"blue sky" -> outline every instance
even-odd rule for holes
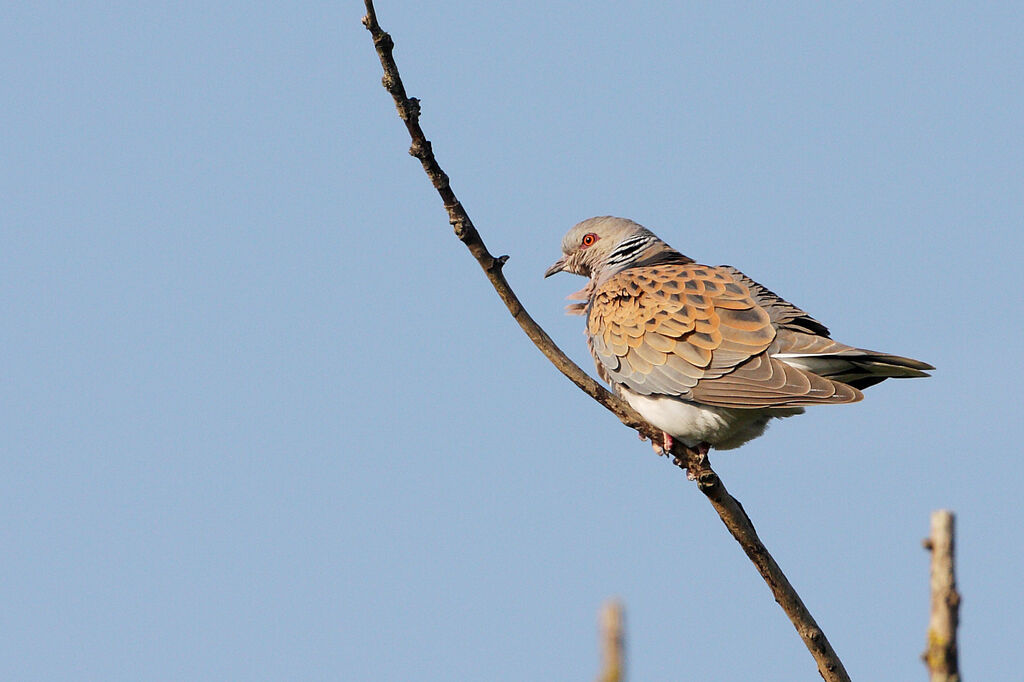
[[[769,592],[704,499],[680,473],[553,370],[516,327],[451,229],[385,93],[359,3],[39,3],[0,8],[0,198],[0,405],[0,678],[32,680],[449,680],[592,679],[598,667],[596,612],[609,596],[625,600],[630,679],[817,680],[815,666]],[[933,379],[880,384],[858,405],[810,410],[741,449],[711,458],[856,679],[919,678],[928,605],[926,553],[920,547],[932,508],[958,512],[962,671],[968,679],[1014,679],[1024,570],[1020,398],[1021,372],[1024,14],[1016,3],[819,4],[379,3],[377,10],[441,163],[493,253],[511,255],[505,272],[533,316],[589,372],[580,318],[563,316],[563,298],[583,283],[568,275],[542,280],[569,226],[594,214],[632,217],[699,262],[732,264],[823,320],[841,341],[935,363]]]

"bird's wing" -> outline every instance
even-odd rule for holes
[[[787,329],[809,333],[815,336],[828,338],[830,333],[827,327],[804,311],[748,277],[743,273],[732,266],[722,265],[714,269],[731,276],[737,281],[747,287],[753,300],[760,306],[765,309],[777,329]]]
[[[769,309],[756,301],[757,293],[730,269],[690,264],[670,264],[626,269],[594,288],[587,312],[587,335],[600,375],[639,394],[674,396],[709,405],[744,408],[785,407],[824,403],[854,402],[862,397],[859,391],[769,357],[768,353],[778,333]]]

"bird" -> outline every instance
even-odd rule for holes
[[[562,271],[589,278],[584,288],[568,297],[567,313],[585,315],[585,335],[600,378],[649,423],[664,434],[662,444],[654,443],[656,451],[668,453],[676,440],[705,456],[711,448],[730,451],[762,435],[772,420],[802,414],[806,406],[855,403],[863,399],[862,390],[889,378],[927,377],[933,365],[910,358],[853,347],[831,339],[828,327],[730,265],[705,266],[677,251],[646,228],[629,219],[601,215],[572,226],[561,242],[562,255],[545,273],[545,278]]]

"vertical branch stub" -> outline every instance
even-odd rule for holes
[[[598,677],[596,682],[621,682],[625,677],[624,650],[624,611],[622,603],[614,599],[605,603],[600,614],[600,619],[602,658],[602,670]]]
[[[922,657],[928,669],[930,682],[959,682],[957,634],[960,598],[955,581],[955,516],[950,510],[937,510],[931,514],[931,535],[924,542],[925,548],[931,553],[930,572],[930,583],[931,601],[926,647]]]

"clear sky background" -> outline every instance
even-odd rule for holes
[[[0,678],[15,680],[591,680],[598,669],[596,612],[604,599],[619,595],[627,606],[630,679],[818,680],[813,662],[770,593],[703,497],[674,467],[558,374],[521,334],[449,227],[385,91],[359,3],[36,3],[5,3],[0,16]],[[439,159],[494,254],[510,253],[506,274],[531,312],[573,358],[592,372],[579,318],[563,316],[564,297],[583,283],[568,275],[542,280],[569,226],[594,214],[632,217],[699,262],[732,264],[820,318],[841,341],[923,359],[939,367],[932,379],[880,384],[860,405],[814,409],[713,462],[857,680],[920,680],[928,603],[926,536],[930,510],[946,506],[958,512],[962,669],[967,680],[1018,680],[1024,567],[1021,439],[1024,177],[1024,16],[1019,3],[808,3],[380,2],[377,8]]]

